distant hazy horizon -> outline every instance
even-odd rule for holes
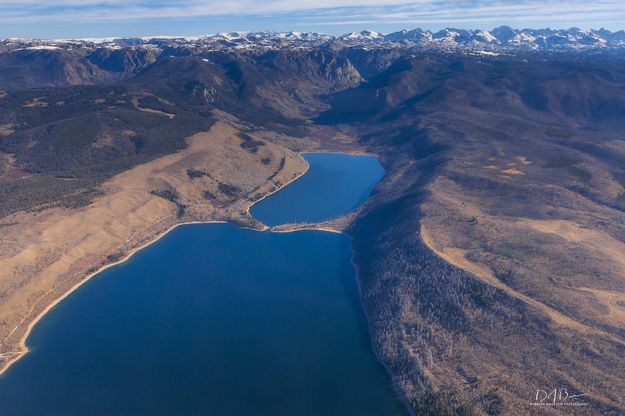
[[[315,1],[271,0],[262,2],[242,0],[235,3],[222,0],[210,1],[187,0],[175,2],[164,0],[149,1],[145,0],[53,0],[43,4],[30,0],[0,0],[0,38],[27,37],[48,39],[106,37],[148,37],[168,35],[195,36],[234,31],[321,32],[335,35],[366,29],[386,33],[418,27],[435,31],[448,27],[489,29],[503,25],[519,28],[605,28],[612,31],[622,30],[625,19],[625,3],[613,0],[597,1],[532,0],[510,1],[475,0],[455,2],[437,0],[397,0],[383,1],[361,0],[319,0]]]

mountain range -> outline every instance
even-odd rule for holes
[[[584,30],[576,28],[564,29],[516,29],[506,26],[501,26],[491,30],[478,29],[474,30],[447,28],[436,32],[421,29],[405,30],[384,34],[368,30],[336,36],[312,32],[233,32],[197,37],[169,36],[160,36],[140,38],[101,38],[66,40],[8,39],[0,42],[0,50],[26,49],[39,49],[97,47],[115,48],[133,46],[151,47],[160,50],[172,45],[192,47],[207,50],[226,47],[231,48],[249,48],[256,47],[275,48],[299,46],[303,47],[337,43],[352,45],[392,45],[408,47],[497,51],[514,50],[572,50],[599,48],[618,49],[625,48],[625,31],[612,32],[606,29],[592,30]]]

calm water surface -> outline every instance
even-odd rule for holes
[[[305,175],[278,192],[271,195],[257,204],[253,205],[250,211],[253,216],[269,226],[297,222],[317,222],[341,216],[351,211],[359,205],[368,197],[376,183],[382,178],[384,171],[378,160],[373,157],[355,156],[338,153],[310,153],[304,155],[310,166]]]
[[[246,230],[227,224],[183,225],[131,258],[128,262],[101,272],[58,305],[36,326],[27,342],[32,351],[0,377],[0,415],[402,415],[406,412],[387,375],[372,352],[364,316],[359,301],[354,270],[350,262],[349,240],[346,236],[315,231],[296,232],[284,234]],[[363,201],[379,178],[379,165],[374,158],[315,154],[306,156],[311,163],[310,172],[289,187],[301,186],[308,175],[319,178],[310,188],[320,196],[329,188],[357,197],[336,205],[337,211],[322,214],[333,217]],[[281,206],[266,210],[280,223],[291,221],[291,214],[321,220],[317,211],[324,201],[312,201],[306,214],[300,201],[283,200],[280,193],[293,192],[288,188],[256,206],[260,213],[264,204],[286,203],[295,209],[285,211],[284,222],[274,214]],[[344,192],[336,187],[337,165],[340,159],[364,173],[352,176]],[[375,176],[362,166],[375,166]],[[294,196],[304,194],[300,188]]]

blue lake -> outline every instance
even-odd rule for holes
[[[388,375],[374,355],[359,297],[347,236],[317,231],[306,231],[280,234],[241,229],[229,224],[183,225],[123,263],[97,275],[49,312],[34,329],[27,341],[31,351],[0,377],[0,416],[52,415],[403,415],[407,412]],[[331,173],[342,157],[345,166],[376,165],[376,174],[353,175],[347,192],[358,198],[340,205],[341,211],[362,202],[380,177],[377,159],[344,155],[309,154],[310,170],[304,177],[255,207],[261,212],[264,204],[290,203],[279,195],[305,183],[308,174],[333,183],[313,183],[320,199],[328,188],[336,189],[336,176],[315,172],[318,168]],[[328,200],[312,202],[308,209],[315,211]],[[297,216],[322,219],[304,211],[298,211]],[[288,215],[282,221],[275,215],[271,217],[280,223],[292,221]],[[328,217],[342,213],[324,211]]]
[[[334,218],[345,214],[351,211],[359,205],[368,197],[376,183],[382,178],[385,172],[376,157],[355,156],[339,153],[310,153],[304,155],[310,167],[306,174],[280,191],[275,193],[251,207],[250,213],[267,225],[271,226],[288,223],[301,222],[317,222]]]

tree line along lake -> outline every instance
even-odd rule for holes
[[[347,235],[316,231],[277,233],[242,229],[230,224],[194,224],[181,226],[121,264],[99,273],[51,310],[34,328],[27,341],[30,352],[0,376],[0,414],[8,416],[53,415],[402,415],[409,413],[386,371],[373,352],[365,316],[361,306],[354,267],[351,262],[350,241]],[[364,202],[384,172],[376,157],[329,153],[305,154],[311,168],[303,177],[253,206],[250,213],[268,225],[321,221],[345,214]]]

